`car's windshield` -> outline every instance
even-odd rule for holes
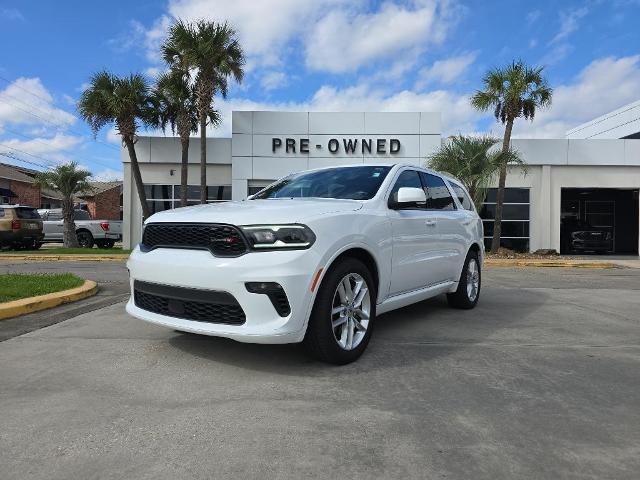
[[[255,194],[251,199],[296,198],[324,198],[343,199],[366,200],[370,199],[375,195],[391,168],[387,166],[357,166],[355,167],[340,167],[291,175]]]

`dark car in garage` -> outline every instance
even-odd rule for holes
[[[594,227],[585,222],[573,220],[575,221],[565,221],[563,225],[564,230],[562,237],[566,243],[566,251],[576,253],[589,252],[602,253],[606,253],[613,250],[613,235],[611,229],[606,227]]]

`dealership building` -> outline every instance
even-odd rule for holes
[[[577,221],[607,231],[613,239],[610,253],[639,255],[640,126],[640,101],[570,130],[565,139],[513,139],[513,145],[521,154],[526,166],[511,167],[507,180],[503,221],[503,244],[509,248],[534,251],[540,249],[566,250],[566,224]],[[384,162],[426,165],[427,157],[438,149],[442,142],[440,112],[307,112],[233,111],[231,138],[207,138],[207,166],[208,198],[210,202],[244,199],[280,177],[299,171],[337,165]],[[175,137],[141,137],[136,142],[136,150],[151,212],[179,207],[181,142]],[[131,247],[140,240],[143,219],[127,152],[124,148],[120,153],[124,166],[124,246]],[[188,197],[191,204],[199,203],[200,140],[192,137],[189,153],[189,178]],[[496,189],[491,189],[480,213],[483,218],[487,244],[492,231]]]

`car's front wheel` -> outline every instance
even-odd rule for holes
[[[342,365],[355,361],[365,350],[371,336],[375,319],[376,287],[369,269],[360,261],[354,258],[347,258],[333,266],[325,276],[319,289],[303,343],[308,352],[317,359],[330,363]]]

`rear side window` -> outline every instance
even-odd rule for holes
[[[90,214],[87,211],[83,210],[75,210],[74,213],[74,219],[77,220],[91,220]]]
[[[453,190],[460,203],[465,210],[473,211],[474,209],[473,204],[471,200],[465,190],[459,185],[453,182],[450,182]]]
[[[20,207],[22,208],[16,208],[16,212],[17,218],[24,219],[39,219],[41,218],[36,209],[34,208],[26,208]]]
[[[398,177],[389,197],[389,206],[392,207],[397,204],[398,192],[400,188],[405,187],[422,188],[422,184],[418,172],[414,170],[405,170]],[[413,204],[402,204],[404,209],[422,209],[426,208],[426,203],[415,203]]]
[[[427,202],[427,208],[437,210],[455,210],[455,203],[443,179],[435,175],[422,172],[420,174],[426,190]]]

